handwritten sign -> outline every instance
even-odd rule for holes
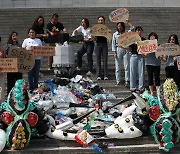
[[[141,37],[135,32],[128,32],[126,33],[125,33],[119,36],[118,39],[118,46],[122,46],[122,47],[126,48],[130,45],[136,42],[141,41]]]
[[[155,39],[153,40],[149,40],[141,41],[137,42],[138,49],[138,53],[140,54],[147,53],[157,52],[156,51],[158,45],[157,44],[157,40]]]
[[[177,56],[177,65],[179,71],[180,69],[180,56]]]
[[[94,25],[91,29],[90,34],[93,36],[103,36],[107,38],[109,42],[110,40],[111,42],[112,37],[112,33],[110,29],[109,31],[109,29],[106,25],[102,24],[98,24]]]
[[[32,54],[35,56],[55,56],[55,47],[49,46],[33,46],[32,49]]]
[[[21,48],[13,48],[9,51],[8,56],[8,57],[13,58],[17,58],[18,64],[18,72],[24,73],[28,72],[33,68],[35,63],[35,59],[32,53],[30,53],[32,52]]]
[[[0,58],[0,72],[18,72],[17,58]]]
[[[128,20],[129,16],[129,11],[125,8],[121,8],[117,9],[113,11],[109,14],[109,17],[110,21],[117,23],[118,22],[125,22],[127,18]]]
[[[176,44],[168,43],[163,43],[165,44],[160,44],[162,45],[158,46],[156,53],[156,58],[157,58],[162,55],[169,55],[173,56],[178,55],[180,54],[180,46]]]

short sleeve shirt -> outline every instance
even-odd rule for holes
[[[42,44],[41,40],[37,38],[33,39],[29,38],[27,38],[23,41],[22,46],[22,48],[25,48],[26,50],[30,50],[32,46],[42,46]],[[41,59],[41,56],[36,56],[35,59]]]
[[[47,28],[49,31],[54,33],[54,35],[57,35],[61,32],[59,31],[63,31],[64,27],[62,23],[58,22],[59,23],[54,24],[50,22],[47,24]]]
[[[76,30],[79,32],[83,33],[84,38],[88,38],[88,39],[92,38],[90,34],[90,28],[89,27],[86,29],[85,30],[83,26],[79,26]]]
[[[134,54],[138,54],[137,49],[137,44],[133,44],[131,45],[130,46],[131,50],[132,48],[131,53]],[[141,39],[142,41],[147,40],[143,37],[141,37]]]

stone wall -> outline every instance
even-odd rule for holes
[[[84,7],[180,7],[180,0],[0,0],[0,8],[65,8]]]

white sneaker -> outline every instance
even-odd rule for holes
[[[121,84],[119,83],[121,82],[117,81],[115,86],[119,86]]]
[[[101,77],[97,77],[97,80],[101,80]]]
[[[104,80],[108,80],[108,77],[104,77]]]
[[[92,76],[93,75],[91,71],[89,71],[85,74],[88,76]]]
[[[78,67],[76,67],[75,70],[79,71],[82,70]]]

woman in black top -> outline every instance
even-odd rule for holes
[[[33,30],[34,29],[36,33],[36,38],[39,38],[43,43],[45,37],[46,39],[48,36],[48,34],[45,34],[44,31],[44,18],[42,16],[38,16],[35,20],[32,26]]]
[[[22,79],[22,73],[16,72],[9,72],[11,73],[7,73],[7,94],[9,94],[10,90],[13,88],[16,81],[16,80],[21,79]],[[18,43],[18,33],[14,31],[9,35],[8,43],[7,41],[6,50],[8,56],[8,52],[13,48],[18,48],[22,46]]]
[[[97,36],[96,38],[95,36],[96,42],[95,50],[96,58],[96,70],[97,80],[101,80],[102,76],[104,79],[104,80],[108,80],[107,68],[108,62],[108,49],[107,38],[102,36]],[[105,24],[105,20],[104,16],[99,16],[98,19],[98,24]],[[103,67],[101,70],[101,59],[103,62]]]

